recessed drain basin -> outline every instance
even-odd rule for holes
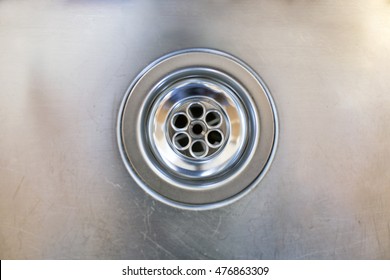
[[[121,155],[129,172],[134,179],[144,190],[157,199],[172,206],[189,209],[208,209],[222,206],[239,198],[257,185],[267,170],[275,152],[278,133],[278,125],[275,107],[269,92],[262,80],[245,64],[236,58],[219,51],[207,49],[190,49],[169,54],[152,63],[140,74],[129,88],[121,105],[118,121],[118,139]]]

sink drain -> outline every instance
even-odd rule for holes
[[[275,152],[278,132],[276,111],[271,96],[261,79],[245,64],[232,56],[218,51],[206,49],[192,49],[177,52],[164,56],[150,65],[140,74],[129,88],[123,100],[118,119],[118,139],[121,155],[129,172],[137,183],[146,191],[158,200],[173,206],[189,209],[208,209],[218,207],[236,200],[256,186],[268,168]]]
[[[198,97],[193,100],[188,100],[181,106],[172,110],[174,113],[173,117],[169,118],[171,121],[166,133],[173,144],[173,148],[183,155],[193,159],[203,159],[212,156],[221,149],[225,141],[227,132],[226,125],[228,121],[216,107],[211,105],[213,101],[203,97]],[[156,114],[153,121],[157,122],[158,116]]]

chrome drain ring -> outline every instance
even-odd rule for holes
[[[261,79],[246,65],[234,57],[218,51],[206,49],[194,49],[176,52],[163,57],[150,65],[141,73],[129,88],[122,103],[118,120],[118,141],[121,154],[128,171],[139,185],[152,196],[163,202],[176,207],[188,209],[208,209],[218,207],[234,201],[256,186],[266,172],[275,153],[278,133],[277,117],[275,107],[268,91]]]
[[[145,141],[149,143],[152,154],[148,154],[151,161],[155,158],[159,161],[161,168],[176,177],[189,178],[194,181],[203,181],[228,171],[240,159],[246,148],[247,138],[242,136],[249,134],[249,118],[244,105],[231,89],[225,86],[223,82],[229,81],[224,74],[216,70],[198,67],[177,71],[167,76],[160,88],[166,88],[155,95],[159,95],[149,107],[149,114],[145,116],[148,129]],[[220,118],[219,122],[214,124],[210,119],[208,124],[206,118],[212,112]],[[221,138],[220,143],[211,143],[210,133],[217,133]],[[244,91],[243,87],[235,90]],[[182,141],[181,145],[178,140]],[[179,121],[183,123],[175,123]]]

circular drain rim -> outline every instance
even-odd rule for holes
[[[217,208],[231,203],[239,199],[257,186],[268,170],[276,152],[279,130],[276,108],[270,93],[262,80],[252,69],[240,60],[230,55],[220,51],[208,49],[188,49],[174,52],[164,56],[147,66],[136,78],[127,91],[120,107],[117,125],[117,134],[119,150],[122,158],[128,171],[139,186],[156,199],[169,205],[184,209],[201,210]],[[145,140],[144,133],[134,133],[144,127],[142,121],[145,120],[145,109],[139,114],[139,108],[143,108],[155,98],[156,90],[167,75],[179,69],[186,69],[192,67],[214,69],[234,78],[249,92],[248,98],[252,99],[256,105],[255,112],[260,115],[256,118],[259,137],[254,142],[245,160],[245,164],[239,168],[235,174],[221,182],[215,181],[210,184],[206,182],[199,182],[195,185],[190,186],[169,178],[162,178],[158,175],[161,171],[161,166],[157,166],[149,160],[145,150]],[[141,169],[146,167],[147,171]]]
[[[206,85],[210,86],[211,82],[206,82],[204,78],[199,78],[204,76],[216,78],[222,78],[227,76],[216,70],[207,69],[199,67],[195,68],[190,67],[186,69],[175,71],[167,76],[161,86],[163,89],[160,94],[157,89],[152,89],[152,94],[158,92],[158,96],[150,101],[146,100],[143,106],[149,108],[149,112],[145,117],[145,121],[148,128],[144,141],[149,143],[152,154],[145,152],[145,155],[149,158],[152,163],[156,158],[162,169],[167,170],[178,178],[171,179],[177,181],[181,177],[191,178],[199,184],[199,180],[205,180],[223,173],[237,162],[238,157],[244,153],[248,141],[241,135],[247,135],[248,127],[247,115],[244,114],[245,108],[236,95],[226,88],[217,93],[216,91],[208,92],[207,96],[202,94],[198,95],[187,91],[176,93],[176,89],[182,89],[183,83],[186,87],[189,85],[195,86],[197,90],[200,85]],[[230,110],[230,113],[224,112],[231,121],[235,120],[235,124],[227,128],[229,132],[229,141],[226,141],[224,148],[211,159],[203,158],[203,162],[195,162],[190,159],[186,159],[176,156],[175,152],[170,148],[170,144],[166,140],[166,130],[165,126],[169,121],[169,116],[181,102],[191,101],[194,98],[202,98],[207,99],[215,105],[223,107]],[[175,98],[178,99],[172,106],[167,106],[167,100]],[[194,185],[194,182],[181,182],[185,185]],[[214,100],[218,100],[226,103],[225,105],[220,104]],[[237,91],[244,92],[243,88],[237,88]],[[164,84],[172,85],[166,87],[169,89],[165,90]],[[199,81],[199,83],[192,83],[193,79]],[[184,79],[190,75],[192,79]],[[255,123],[252,117],[251,125]],[[142,125],[138,131],[141,133]],[[175,91],[169,90],[172,87]],[[251,103],[248,99],[246,103]],[[166,108],[171,107],[171,111]],[[255,112],[252,116],[256,116]],[[253,127],[253,131],[257,130]]]

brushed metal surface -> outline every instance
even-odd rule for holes
[[[57,259],[186,258],[353,259],[390,259],[390,4],[387,0],[363,1],[102,1],[45,1],[0,1],[0,259]],[[115,129],[117,113],[124,93],[132,80],[146,65],[162,55],[176,50],[196,47],[214,48],[234,54],[249,64],[264,78],[277,104],[280,122],[279,147],[272,166],[258,187],[240,201],[220,209],[202,212],[182,211],[156,202],[136,186],[122,164],[116,143]]]

